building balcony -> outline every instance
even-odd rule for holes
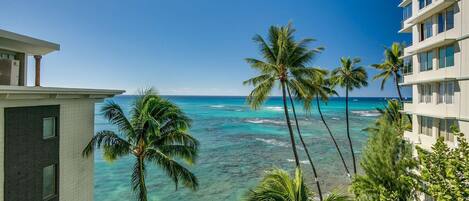
[[[407,57],[412,56],[416,54],[430,50],[457,42],[460,38],[456,29],[452,29],[447,31],[436,35],[419,42],[415,43],[414,43],[410,46],[405,48],[404,51],[404,56],[402,57]]]
[[[410,24],[411,18],[409,18],[404,20],[401,23],[401,29],[397,32],[400,33],[412,33],[412,28],[413,24],[411,22]]]
[[[402,0],[400,4],[399,3],[398,7],[402,7],[401,8],[406,6],[411,3],[412,3],[412,0]]]
[[[413,112],[413,107],[414,109],[412,101],[405,101],[403,105],[403,112],[408,114],[412,114]]]
[[[458,1],[459,0],[434,0],[434,2],[427,6],[419,10],[417,14],[410,18],[409,23],[413,25],[414,25],[434,15]]]

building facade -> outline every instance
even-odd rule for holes
[[[41,60],[43,56],[60,49],[58,44],[45,41],[6,31],[0,29],[0,201],[93,201],[93,177],[94,161],[93,157],[85,158],[80,154],[93,135],[94,129],[95,103],[124,92],[119,90],[85,89],[46,87],[41,86],[40,78]],[[34,86],[27,86],[28,80],[28,70],[35,70]],[[35,63],[34,68],[28,68],[28,58],[34,58]]]
[[[404,58],[403,79],[399,85],[412,88],[412,101],[404,104],[404,112],[412,116],[412,131],[405,132],[406,139],[423,148],[430,149],[439,137],[443,137],[449,146],[457,146],[455,137],[451,134],[451,126],[456,125],[468,138],[469,134],[469,6],[469,0],[403,0],[399,5],[403,10],[402,29],[398,32],[412,34],[412,43],[404,49]]]

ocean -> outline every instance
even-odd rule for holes
[[[266,170],[275,167],[293,170],[294,162],[280,97],[273,97],[259,110],[251,110],[246,104],[245,97],[223,97],[167,96],[167,98],[181,107],[193,121],[191,132],[201,143],[199,157],[196,164],[190,168],[198,178],[200,183],[198,192],[180,187],[176,192],[174,183],[160,170],[152,164],[147,164],[147,184],[150,200],[167,201],[238,201],[251,188],[256,185]],[[300,103],[296,107],[299,117],[300,126],[309,150],[317,167],[319,176],[323,191],[329,191],[335,189],[343,189],[350,181],[346,178],[342,164],[335,148],[319,116],[315,104],[311,114],[306,115]],[[130,186],[131,171],[133,164],[133,157],[127,157],[111,163],[104,160],[101,151],[96,151],[95,156],[95,184],[94,197],[96,201],[132,200],[133,196]],[[359,156],[368,136],[362,129],[372,124],[379,114],[375,108],[382,108],[386,101],[385,98],[350,98],[350,123],[355,152]],[[345,98],[333,98],[326,104],[321,105],[322,111],[346,158],[350,171],[352,171],[351,157],[348,146],[345,128]],[[96,104],[95,131],[107,129],[116,131],[116,128],[108,123],[99,112],[103,103]],[[299,152],[306,182],[310,185],[312,190],[316,189],[313,185],[312,172],[303,150],[299,148]],[[128,112],[135,96],[120,96],[110,99],[120,104]]]

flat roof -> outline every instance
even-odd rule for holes
[[[122,90],[102,89],[94,89],[72,88],[43,87],[16,86],[12,86],[0,85],[0,100],[8,100],[31,99],[97,99],[110,98],[116,95],[122,94],[126,91]]]
[[[17,52],[22,52],[33,55],[43,55],[47,54],[51,52],[60,50],[60,45],[58,44],[39,39],[19,34],[1,29],[0,30],[0,49],[4,49]]]

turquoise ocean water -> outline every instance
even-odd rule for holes
[[[283,113],[281,99],[277,97],[271,98],[261,110],[253,111],[245,104],[245,97],[205,97],[169,96],[168,98],[182,108],[193,120],[192,134],[199,139],[201,143],[200,156],[196,165],[190,168],[199,179],[200,189],[195,192],[182,188],[175,192],[175,185],[165,175],[162,171],[149,164],[147,171],[147,184],[151,200],[166,201],[220,201],[224,200],[233,201],[238,200],[245,194],[247,190],[255,185],[263,175],[264,171],[275,166],[290,170],[294,169],[293,155],[291,150]],[[299,118],[305,140],[317,166],[320,179],[324,189],[329,190],[342,187],[348,183],[342,166],[336,151],[316,110],[310,116],[306,116],[301,107],[298,103]],[[126,158],[110,163],[103,160],[102,154],[99,150],[95,155],[95,187],[94,196],[96,201],[132,200],[133,196],[129,185],[133,163],[132,158]],[[361,130],[371,124],[378,115],[376,108],[385,105],[385,98],[350,98],[351,113],[350,120],[352,137],[357,155],[359,155],[367,138],[367,134]],[[346,141],[344,102],[344,98],[332,98],[328,104],[322,106],[322,110],[348,161],[351,171],[350,154]],[[115,130],[99,113],[102,104],[96,104],[95,131],[106,129]],[[302,149],[299,149],[306,180],[312,185],[312,172]],[[127,112],[135,96],[120,96],[111,100],[119,103]]]

